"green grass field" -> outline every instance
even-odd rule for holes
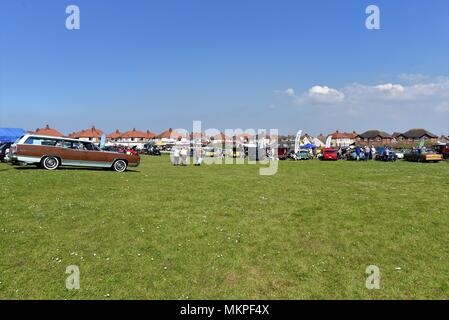
[[[259,176],[257,165],[219,165],[195,167],[171,167],[167,157],[143,157],[140,167],[122,174],[104,170],[62,169],[52,172],[30,167],[16,168],[0,163],[0,299],[323,299],[366,299],[449,298],[449,162],[435,164],[366,162],[280,162],[278,174],[271,176]],[[65,288],[66,268],[69,264],[80,267],[81,289],[70,291]],[[367,290],[365,268],[370,265],[379,266],[381,274],[381,290]]]

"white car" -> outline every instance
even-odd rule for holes
[[[404,155],[405,155],[403,150],[398,150],[396,151],[395,152],[395,153],[397,157],[397,159],[404,159]]]

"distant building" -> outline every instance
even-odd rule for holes
[[[328,136],[326,136],[321,133],[320,135],[315,138],[319,139],[324,145],[326,143],[327,137]]]
[[[111,143],[113,144],[118,142],[119,141],[122,134],[119,130],[120,129],[116,129],[116,131],[112,133],[107,135],[107,142]]]
[[[167,143],[173,143],[179,140],[183,140],[182,139],[186,140],[187,137],[186,136],[179,133],[178,133],[171,128],[169,128],[169,129],[161,133],[154,138],[157,140]]]
[[[128,131],[124,133],[120,136],[120,142],[129,144],[130,143],[145,143],[148,139],[147,133],[133,128],[133,130]]]
[[[83,141],[87,141],[95,143],[99,143],[101,141],[101,137],[103,133],[103,131],[95,128],[95,126],[92,126],[92,128],[73,133],[68,136],[71,138],[78,139]]]
[[[438,136],[424,129],[418,128],[420,129],[412,129],[407,131],[407,132],[396,134],[395,138],[398,143],[407,143],[414,144],[418,143],[423,140],[427,142],[433,143],[437,143],[438,141]]]
[[[42,135],[59,137],[63,137],[64,136],[62,133],[55,129],[49,127],[48,123],[44,128],[39,128],[35,130],[34,134]]]
[[[340,132],[338,130],[331,134],[332,138],[331,145],[335,147],[347,147],[355,143],[356,141],[357,134],[354,130],[352,133]]]
[[[377,130],[369,130],[365,132],[360,134],[356,137],[356,139],[359,144],[376,145],[388,145],[392,143],[393,141],[393,136],[383,131]]]
[[[439,138],[439,142],[448,144],[449,142],[449,135],[447,136],[443,135]]]

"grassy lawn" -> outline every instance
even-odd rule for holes
[[[232,299],[330,299],[449,298],[449,162],[435,164],[366,162],[280,162],[279,172],[273,176],[259,176],[256,165],[219,165],[196,167],[171,167],[167,157],[151,158],[143,156],[141,167],[123,174],[103,170],[63,169],[52,172],[34,168],[15,168],[0,163],[0,299]],[[67,265],[78,265],[81,273],[81,290],[68,291],[65,287]],[[368,290],[365,286],[367,265],[378,265],[381,273],[381,290]]]

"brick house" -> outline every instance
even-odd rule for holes
[[[377,130],[369,130],[365,132],[360,134],[356,137],[357,143],[363,145],[363,144],[368,145],[390,145],[393,141],[393,136],[383,131]]]
[[[438,141],[438,136],[424,129],[419,128],[417,129],[412,129],[407,131],[407,132],[395,134],[394,138],[398,143],[413,144],[419,143],[419,142],[423,140],[430,143],[437,143]]]

